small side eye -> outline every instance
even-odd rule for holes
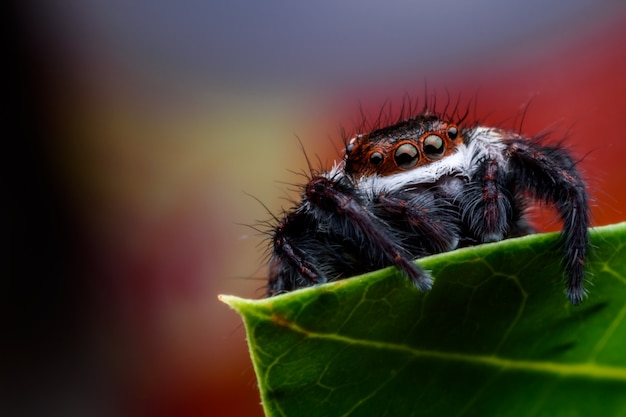
[[[381,164],[383,160],[383,156],[382,154],[378,152],[375,152],[371,154],[370,159],[370,163],[374,165],[379,165]]]
[[[455,126],[450,126],[448,129],[447,134],[449,138],[453,140],[457,138],[458,136],[458,128]]]
[[[419,158],[419,154],[417,148],[413,145],[409,143],[404,143],[397,148],[394,157],[396,164],[401,168],[407,169],[415,166]]]
[[[354,142],[352,142],[347,145],[345,151],[347,156],[348,155],[352,152],[352,151],[354,148]]]
[[[423,144],[423,150],[426,157],[432,160],[436,160],[441,158],[444,154],[445,149],[444,142],[442,138],[436,135],[429,135],[424,139]]]

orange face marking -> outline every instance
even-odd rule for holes
[[[440,120],[433,115],[423,114],[390,126],[365,134],[359,134],[351,140],[346,148],[345,163],[345,171],[353,177],[359,177],[373,175],[387,176],[429,164],[452,154],[463,141],[461,129],[453,123]]]

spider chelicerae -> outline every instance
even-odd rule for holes
[[[569,152],[562,146],[544,144],[544,135],[528,137],[503,129],[463,124],[466,115],[453,122],[444,115],[423,110],[420,114],[355,136],[347,142],[343,159],[326,172],[312,170],[308,182],[302,188],[301,200],[272,226],[267,295],[271,296],[304,287],[337,280],[394,265],[400,269],[420,290],[430,290],[432,282],[431,276],[412,262],[416,258],[468,246],[529,234],[534,231],[524,215],[533,199],[553,206],[562,220],[561,246],[566,279],[566,294],[573,305],[581,302],[586,294],[584,286],[584,266],[588,245],[589,208],[585,185]]]

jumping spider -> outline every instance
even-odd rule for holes
[[[354,137],[347,143],[343,159],[327,172],[312,173],[309,181],[303,188],[301,201],[280,219],[271,233],[271,251],[267,295],[271,296],[304,287],[337,280],[394,265],[404,272],[420,290],[430,290],[432,281],[429,274],[413,263],[413,259],[462,247],[529,234],[534,232],[524,216],[531,198],[554,206],[563,222],[561,246],[566,278],[566,293],[573,305],[581,302],[586,294],[584,287],[584,265],[588,244],[589,210],[585,185],[570,154],[562,146],[542,145],[540,136],[528,138],[507,130],[477,126],[462,126],[463,118],[455,124],[442,116],[425,111],[417,116]]]

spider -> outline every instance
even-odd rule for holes
[[[327,172],[312,172],[307,184],[303,186],[301,200],[273,226],[267,295],[271,296],[300,288],[341,279],[390,266],[396,266],[422,291],[430,290],[432,283],[431,276],[411,261],[417,258],[468,246],[529,234],[534,231],[524,216],[532,199],[555,206],[563,223],[560,242],[566,278],[566,293],[571,303],[578,304],[586,295],[584,284],[584,266],[588,243],[589,207],[584,183],[570,154],[561,145],[542,145],[543,136],[525,137],[507,130],[478,126],[461,126],[464,116],[455,124],[439,114],[424,111],[417,115],[354,137],[346,144],[344,158]]]

